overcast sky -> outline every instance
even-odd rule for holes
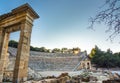
[[[89,25],[89,18],[95,16],[99,10],[101,10],[102,5],[104,4],[104,0],[0,0],[0,15],[9,12],[13,9],[23,4],[28,3],[30,4],[33,9],[37,12],[40,17],[40,18],[34,21],[34,25],[33,27],[31,41],[31,45],[36,47],[40,47],[44,46],[44,47],[52,49],[55,48],[60,48],[65,47],[70,48],[77,47],[81,48],[82,51],[87,50],[88,52],[89,53],[92,48],[96,45],[103,50],[106,51],[106,49],[110,48],[113,52],[117,52],[120,51],[119,46],[120,48],[120,44],[118,42],[119,38],[117,38],[111,43],[110,41],[106,41],[106,40],[110,34],[111,33],[105,33],[106,26],[98,24],[93,27],[96,28],[95,31],[91,30],[87,28]],[[19,32],[15,33],[11,33],[10,39],[19,40]]]

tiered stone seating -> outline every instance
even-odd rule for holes
[[[61,71],[59,70],[64,71],[62,70],[67,71],[72,70],[79,62],[79,57],[77,56],[72,57],[74,56],[68,56],[70,57],[30,57],[29,66],[31,68],[35,70],[43,70],[47,71],[48,69],[48,71],[52,70],[57,71]]]
[[[79,54],[79,55],[70,54],[56,53],[50,53],[36,52],[32,51],[30,52],[29,67],[32,69],[38,71],[71,71],[77,66],[81,59],[81,57],[85,56],[85,53],[84,52]],[[11,53],[13,57],[14,55],[15,57],[17,49],[13,48],[10,47],[9,49],[10,55]]]

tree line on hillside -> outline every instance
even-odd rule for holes
[[[96,47],[92,49],[90,54],[89,55],[91,59],[91,62],[96,65],[97,69],[99,67],[105,68],[109,68],[107,69],[115,67],[120,67],[120,52],[116,53],[113,53],[109,48],[107,51],[103,51],[99,48],[97,47],[99,46],[94,46]]]
[[[30,50],[32,51],[43,52],[51,53],[49,52],[54,53],[74,53],[74,51],[79,51],[80,53],[80,48],[77,47],[75,48],[70,49],[66,48],[58,49],[60,48],[55,48],[51,50],[52,49],[48,49],[44,47],[39,47],[41,48],[37,47],[30,46]],[[8,46],[11,47],[17,48],[18,44],[18,42],[14,40],[10,40]]]

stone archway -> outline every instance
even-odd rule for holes
[[[2,82],[4,70],[5,67],[8,47],[9,36],[11,32],[20,31],[20,37],[19,41],[17,54],[16,57],[14,72],[13,79],[13,83],[20,83],[21,80],[27,80],[28,63],[29,58],[30,42],[31,35],[33,23],[34,19],[35,19],[39,18],[38,14],[27,4],[25,4],[12,10],[11,12],[0,16],[0,82]]]

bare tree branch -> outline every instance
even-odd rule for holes
[[[97,23],[106,23],[104,24],[108,26],[108,27],[106,31],[107,32],[113,31],[112,32],[112,34],[108,37],[111,39],[115,38],[116,36],[116,35],[120,34],[120,0],[105,0],[105,6],[103,7],[107,8],[103,10],[98,13],[95,17],[91,18],[90,19],[91,24],[90,27],[90,28],[94,29],[93,28],[96,22]]]

